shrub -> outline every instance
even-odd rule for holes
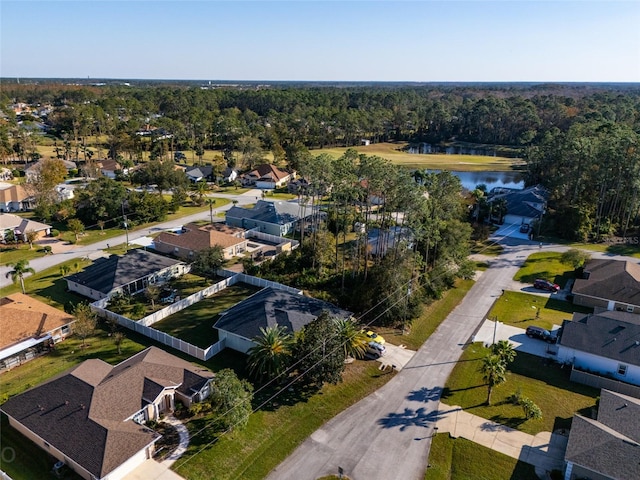
[[[59,230],[55,229],[51,229],[50,232],[50,236],[53,237],[58,237],[60,233]]]

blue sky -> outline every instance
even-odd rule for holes
[[[56,1],[0,0],[0,77],[134,78],[231,80],[406,81],[595,81],[640,82],[640,1],[524,1],[514,0],[492,1],[366,0],[284,1],[133,1],[113,0]]]

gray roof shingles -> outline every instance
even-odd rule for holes
[[[228,217],[243,219],[245,218],[272,224],[283,225],[296,222],[304,216],[306,217],[311,215],[312,211],[311,207],[303,207],[302,210],[297,203],[285,202],[280,201],[274,202],[259,200],[252,209],[234,206],[226,212]]]
[[[605,259],[597,259],[589,261],[583,269],[588,274],[588,278],[576,279],[572,290],[574,294],[584,295],[634,305],[640,305],[640,264],[624,261]]]
[[[251,296],[223,313],[221,317],[213,327],[250,339],[260,335],[260,329],[276,325],[284,326],[291,332],[297,332],[320,315],[325,310],[331,314],[343,318],[351,317],[351,313],[341,309],[327,302],[301,295],[294,294],[268,287]]]

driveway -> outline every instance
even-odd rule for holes
[[[541,357],[548,358],[553,355],[550,350],[551,345],[539,339],[529,338],[526,334],[524,329],[489,320],[485,321],[474,337],[474,341],[481,342],[486,345],[491,345],[494,341],[495,334],[495,341],[508,340],[517,352],[524,352]],[[555,324],[552,331],[556,333],[560,326]]]
[[[398,346],[391,344],[385,343],[386,353],[384,356],[377,359],[381,364],[381,370],[390,367],[398,371],[402,370],[411,359],[415,355],[416,351],[410,350],[402,346]]]

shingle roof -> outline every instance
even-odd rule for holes
[[[283,225],[301,220],[302,216],[307,217],[312,215],[312,207],[301,206],[296,203],[279,201],[273,202],[259,200],[252,209],[234,206],[226,212],[226,216],[234,218],[245,218],[274,224]]]
[[[19,216],[7,213],[0,213],[0,229],[18,229],[22,234],[32,230],[37,232],[51,228],[51,226],[46,224],[29,219],[26,219]]]
[[[635,305],[640,305],[640,264],[626,261],[596,259],[588,262],[584,267],[584,271],[588,278],[576,279],[572,290],[574,294],[578,294]]]
[[[615,311],[607,311],[596,314],[586,314],[574,313],[573,320],[563,322],[562,334],[558,343],[563,346],[630,364],[640,366],[640,344],[635,343],[640,340],[640,315]]]
[[[62,326],[73,322],[74,318],[64,312],[21,293],[16,293],[0,298],[0,341],[0,350],[9,346],[33,337],[37,337]]]
[[[112,255],[107,258],[101,258],[81,272],[67,277],[68,281],[80,284],[97,291],[107,294],[117,287],[130,283],[138,279],[143,278],[171,266],[183,263],[183,262],[140,249],[134,249],[121,256]]]
[[[213,166],[196,166],[198,167],[193,167],[185,171],[186,174],[192,177],[202,178],[206,178],[212,175],[213,170]]]
[[[156,393],[150,400],[154,400],[164,387],[180,385],[178,390],[190,396],[193,388],[201,387],[212,378],[213,374],[155,347],[151,347],[113,367],[98,359],[88,360],[57,378],[9,399],[0,409],[99,478],[105,476],[146,446],[159,438],[156,433],[128,419],[148,403],[142,399]]]
[[[262,179],[270,179],[276,182],[285,178],[291,174],[288,172],[281,170],[274,166],[269,164],[260,164],[253,170],[246,174],[252,176]]]
[[[250,339],[260,335],[260,328],[278,325],[285,327],[291,332],[297,332],[320,315],[326,309],[330,314],[343,318],[351,317],[351,313],[324,301],[268,287],[262,290],[227,310],[216,323],[213,327]]]
[[[161,243],[194,251],[199,251],[217,245],[225,248],[245,242],[245,239],[236,237],[220,231],[216,228],[207,228],[210,226],[200,226],[193,224],[183,226],[188,232],[182,233],[163,232],[153,241],[157,244]]]
[[[569,438],[565,456],[565,460],[569,461],[605,476],[621,480],[635,480],[640,478],[640,446],[637,439],[640,434],[640,400],[635,398],[607,391],[602,389],[597,421],[577,415],[573,417]]]
[[[11,185],[5,188],[0,188],[0,203],[20,202],[30,197],[30,195],[22,185]]]
[[[498,199],[502,199],[506,200],[508,214],[521,216],[534,217],[539,215],[544,211],[544,207],[540,208],[537,205],[545,205],[549,194],[543,187],[537,185],[520,190],[517,190],[506,193],[493,195],[492,200]]]

